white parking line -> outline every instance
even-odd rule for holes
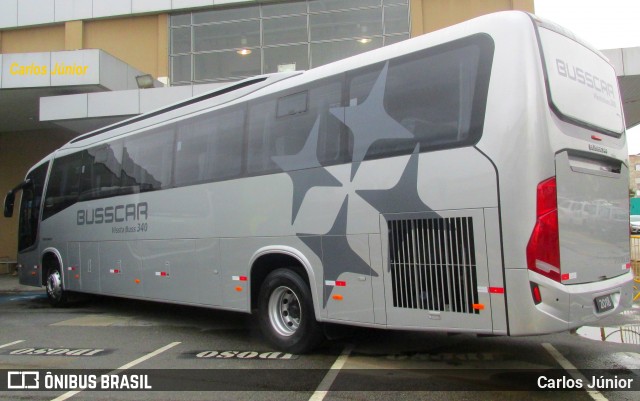
[[[579,372],[577,368],[558,351],[552,344],[548,343],[542,343],[542,345],[547,351],[560,365],[564,369],[575,379],[580,380],[584,383],[588,383],[589,382],[586,377]],[[609,401],[603,394],[596,390],[586,390],[593,400],[598,401]]]
[[[11,346],[22,342],[26,340],[18,340],[10,343],[9,343],[1,345],[0,344],[0,348],[3,348]]]
[[[115,373],[120,371],[129,369],[149,359],[162,353],[175,346],[180,344],[182,342],[173,342],[150,353],[145,355],[114,370],[108,373],[109,374]],[[64,401],[83,391],[81,390],[73,390],[75,391],[70,391],[52,400],[53,401]]]
[[[163,352],[171,348],[180,344],[182,342],[173,342],[163,347],[144,356],[126,364],[115,370],[126,370],[153,357],[158,355]]]
[[[322,401],[330,389],[337,376],[339,372],[343,367],[347,360],[353,348],[353,345],[348,345],[343,351],[333,364],[319,385],[314,393],[310,398],[309,401]]]

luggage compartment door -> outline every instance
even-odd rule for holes
[[[468,330],[482,332],[492,332],[491,296],[490,292],[485,234],[484,214],[482,209],[459,210],[419,213],[387,214],[381,216],[387,320],[389,326],[443,329],[448,330]]]

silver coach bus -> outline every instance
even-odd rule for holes
[[[632,292],[627,219],[614,216],[628,216],[628,171],[624,121],[615,71],[600,53],[561,28],[521,12],[507,12],[481,17],[446,29],[307,71],[254,77],[192,99],[77,137],[33,167],[5,200],[5,216],[11,216],[17,190],[22,192],[19,214],[19,246],[20,282],[45,288],[52,305],[62,305],[70,292],[101,294],[257,313],[262,332],[275,347],[292,352],[308,351],[321,340],[323,322],[382,328],[523,335],[563,331],[620,311],[631,304]]]

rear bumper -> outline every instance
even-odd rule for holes
[[[626,273],[612,279],[586,284],[564,285],[526,269],[514,269],[507,272],[507,288],[516,290],[508,292],[509,335],[519,335],[542,334],[569,330],[621,312],[631,306],[633,295],[633,274],[631,270]],[[613,294],[614,309],[598,314],[593,300],[600,295]],[[536,306],[533,301],[530,282],[538,284],[542,297],[542,302]]]

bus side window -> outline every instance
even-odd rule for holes
[[[277,102],[277,118],[289,116],[306,112],[308,109],[308,91],[302,91],[304,92],[295,93],[291,95],[284,96],[279,98]]]
[[[298,89],[290,94],[282,94],[276,98],[250,104],[248,132],[248,170],[250,175],[279,171],[288,171],[316,167],[320,164],[342,162],[347,152],[340,120],[331,114],[330,109],[341,106],[342,82],[335,78],[331,78],[312,84],[305,92]],[[307,158],[287,161],[280,157],[298,155],[303,149],[309,140],[313,141],[310,145],[313,152]],[[317,125],[317,132],[312,131]]]
[[[477,46],[466,46],[460,48],[428,54],[424,54],[419,57],[407,57],[390,63],[384,102],[388,114],[414,134],[423,150],[428,149],[457,146],[458,142],[463,142],[469,137],[470,131],[478,66],[480,57]]]
[[[132,136],[125,140],[122,164],[122,179],[123,193],[130,193],[143,192],[167,188],[171,186],[174,138],[174,126],[170,125],[159,130],[153,130],[149,132]]]
[[[216,181],[239,177],[242,170],[242,155],[244,124],[244,107],[236,109],[210,112],[197,117],[179,127],[177,135],[176,146],[175,172],[174,177],[176,186],[181,186]]]
[[[347,73],[348,107],[353,108],[361,105],[366,102],[372,102],[376,104],[383,102],[383,97],[378,95],[372,95],[373,88],[376,83],[381,77],[386,63],[380,63]],[[381,139],[376,141],[371,144],[365,141],[357,142],[363,146],[368,146],[368,148],[358,149],[354,149],[355,153],[365,154],[365,160],[370,159],[409,153],[415,148],[415,139],[411,138],[409,139],[404,138],[400,139]],[[387,71],[387,79],[384,83],[384,97],[391,90],[388,77],[389,73]],[[411,107],[410,103],[405,99],[397,99],[403,103],[400,107],[405,108]],[[353,134],[349,128],[350,135],[354,135]],[[351,123],[347,121],[347,127]]]
[[[85,169],[81,186],[81,191],[80,200],[86,200],[95,199],[113,196],[120,194],[120,175],[122,167],[122,159],[123,145],[121,141],[113,143],[101,145],[90,149],[84,153],[83,162]]]
[[[337,117],[332,111],[340,109],[343,105],[342,101],[343,83],[343,75],[339,79],[333,78],[312,89],[310,96],[310,108],[317,110],[319,122],[318,144],[317,155],[319,162],[323,165],[330,165],[350,162],[353,144],[353,140],[344,124],[344,116],[340,114]]]
[[[274,155],[286,155],[283,141],[278,141],[276,137],[282,138],[282,135],[287,135],[292,138],[293,131],[289,130],[285,133],[275,133],[276,98],[270,98],[268,99],[249,103],[247,166],[249,175],[263,174],[277,171],[278,167],[275,162],[270,157]],[[289,141],[288,146],[292,146],[294,141]]]
[[[70,155],[61,157],[54,160],[45,198],[45,205],[43,213],[43,220],[48,218],[74,204],[78,201],[80,183],[80,179],[82,172],[82,153],[78,152]]]
[[[384,62],[347,73],[347,100],[349,108],[358,106],[369,100],[373,102],[381,101],[388,116],[397,122],[414,137],[409,139],[381,139],[375,142],[367,149],[361,149],[360,153],[366,151],[365,160],[411,153],[419,142],[421,152],[472,145],[478,140],[482,132],[493,50],[493,43],[489,37],[474,37],[449,43],[389,61],[386,78],[383,74]],[[384,77],[384,99],[369,99],[375,83]]]

